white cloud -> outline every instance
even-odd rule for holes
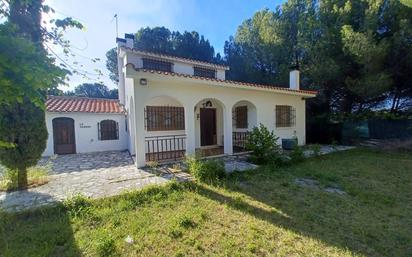
[[[115,46],[115,23],[113,19],[114,14],[118,13],[119,37],[123,37],[125,33],[135,33],[139,28],[149,26],[165,26],[171,29],[179,29],[178,18],[186,12],[190,11],[193,6],[189,3],[182,4],[179,0],[153,0],[149,1],[137,0],[114,1],[106,0],[99,1],[95,0],[72,0],[68,1],[58,0],[49,0],[45,2],[57,11],[54,16],[60,18],[70,16],[80,21],[87,29],[82,31],[71,29],[66,33],[66,38],[70,40],[73,46],[73,50],[78,54],[75,59],[80,63],[84,65],[84,69],[90,72],[94,73],[93,69],[100,69],[104,74],[102,78],[105,84],[112,88],[115,87],[109,78],[108,73],[105,67],[105,55],[106,51]],[[88,81],[80,76],[70,76],[70,88],[64,87],[61,89],[65,90],[72,89],[79,84]],[[94,63],[85,57],[102,59],[99,63]]]

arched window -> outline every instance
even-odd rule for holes
[[[248,109],[246,105],[244,106],[239,106],[235,107],[235,120],[236,128],[248,128]]]
[[[118,124],[116,121],[112,120],[104,120],[99,123],[98,124],[98,135],[99,140],[118,140],[119,138],[119,133]]]

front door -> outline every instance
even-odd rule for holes
[[[201,146],[205,146],[214,145],[216,144],[216,109],[208,108],[200,108],[200,126],[201,142]]]
[[[54,150],[55,154],[69,154],[76,153],[75,139],[74,120],[70,118],[56,118],[52,120],[53,126],[53,132],[54,146]]]

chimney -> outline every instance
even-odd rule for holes
[[[127,46],[126,45],[126,40],[121,38],[116,38],[116,41],[118,48],[123,47]]]
[[[128,33],[125,34],[126,46],[127,48],[131,48],[131,50],[134,46],[134,38],[135,40],[134,34],[126,34]]]
[[[300,88],[300,72],[295,66],[294,69],[290,71],[290,84],[289,88],[295,90],[299,90]]]

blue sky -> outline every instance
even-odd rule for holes
[[[111,88],[115,87],[108,77],[108,73],[105,67],[105,54],[107,50],[115,46],[115,25],[113,17],[116,12],[119,18],[119,36],[123,37],[124,33],[133,33],[142,27],[165,26],[171,30],[186,31],[196,31],[205,36],[215,48],[215,52],[223,52],[224,43],[230,36],[235,34],[237,27],[246,19],[251,17],[255,12],[264,8],[273,9],[284,1],[278,0],[207,0],[124,0],[120,1],[110,0],[69,0],[48,0],[45,2],[56,10],[54,17],[60,18],[68,16],[74,17],[85,25],[86,29],[81,31],[77,30],[69,30],[66,36],[73,44],[73,49],[77,54],[75,60],[84,65],[84,69],[92,73],[94,69],[101,69],[104,75],[99,79]],[[90,74],[87,79],[80,76],[72,76],[69,83],[70,87],[60,87],[64,90],[72,89],[77,85],[84,82],[96,82],[98,78]],[[101,58],[99,63],[93,63],[88,58]]]

